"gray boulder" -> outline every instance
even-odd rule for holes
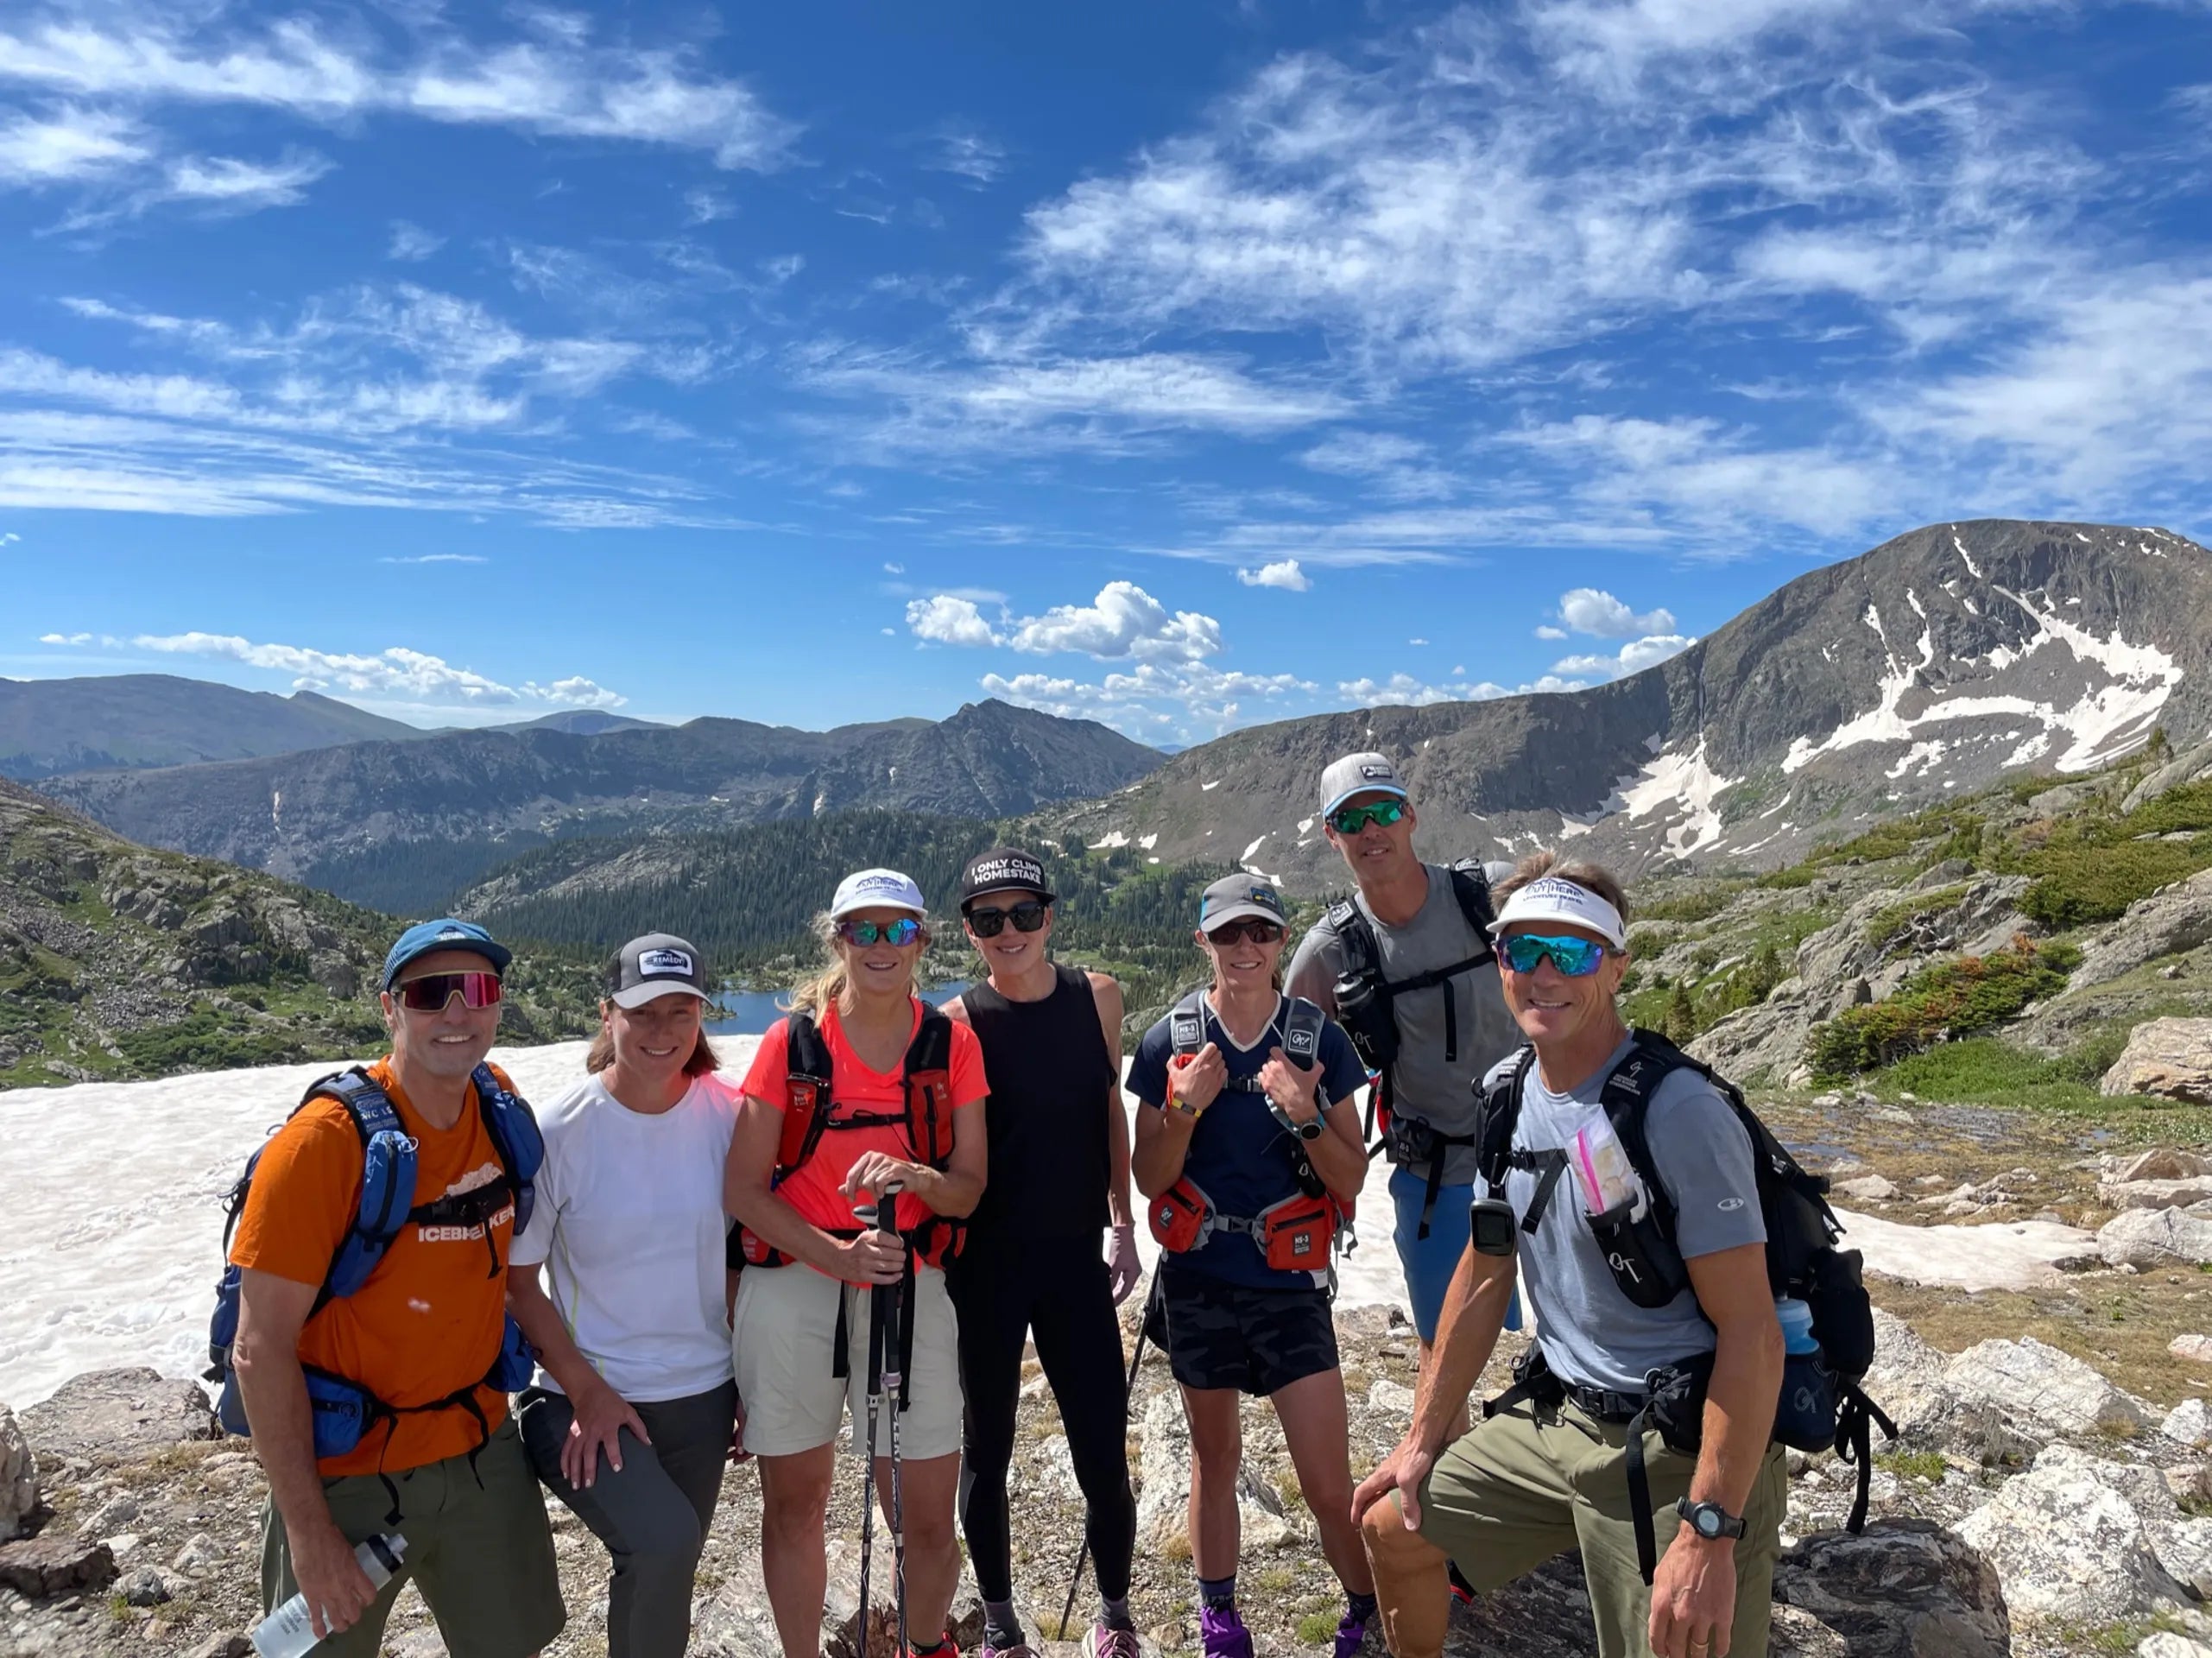
[[[1955,1356],[1944,1368],[1943,1383],[1962,1402],[1997,1412],[2022,1435],[2038,1433],[2045,1439],[2108,1431],[2128,1433],[2157,1427],[2162,1414],[2154,1406],[2122,1390],[2082,1361],[2031,1337],[2013,1340],[1992,1338]]]
[[[1876,1355],[1864,1382],[1865,1390],[1892,1418],[1902,1435],[1925,1437],[1949,1421],[1959,1408],[1959,1396],[1946,1378],[1949,1358],[1927,1345],[1905,1321],[1878,1307],[1874,1310]]]
[[[2206,869],[2137,902],[2084,951],[2082,962],[2069,977],[2069,990],[2076,991],[2114,980],[2157,959],[2191,950],[2212,940],[2212,869]]]
[[[22,1534],[38,1502],[37,1460],[12,1412],[3,1404],[0,1404],[0,1541],[6,1541]]]
[[[2187,1527],[2212,1527],[2212,1522],[2182,1522],[2160,1476],[2153,1470],[2109,1462],[2059,1444],[2043,1452],[2031,1470],[2007,1481],[1994,1498],[1958,1525],[1958,1535],[1994,1563],[2001,1577],[2007,1604],[2013,1613],[2088,1623],[2111,1623],[2189,1600],[2190,1592],[2159,1557],[2161,1543],[2184,1570],[2194,1570],[2201,1541]]]
[[[2212,1104],[2212,1018],[2166,1018],[2147,1020],[2135,1027],[2121,1055],[2099,1083],[2103,1095],[2150,1094],[2195,1104]]]
[[[2212,1200],[2212,1176],[2201,1176],[2187,1179],[2152,1179],[2103,1181],[2098,1187],[2098,1201],[2106,1207],[2120,1211],[2134,1209],[2156,1210],[2191,1206]]]
[[[2158,796],[2212,771],[2212,740],[2195,745],[2141,780],[2125,798],[2121,809],[2130,812]]]
[[[98,1462],[140,1461],[183,1443],[219,1439],[223,1433],[204,1390],[195,1383],[165,1378],[149,1368],[92,1372],[72,1378],[47,1400],[22,1412],[22,1427],[31,1445],[52,1459],[82,1458]]]
[[[1786,1085],[1802,1065],[1813,1017],[1800,997],[1783,998],[1783,991],[1799,983],[1793,979],[1777,988],[1766,1003],[1727,1015],[1689,1044],[1686,1052],[1741,1085]]]
[[[104,1542],[50,1534],[0,1545],[0,1585],[33,1600],[97,1590],[112,1581],[117,1569],[111,1552]]]
[[[1857,1537],[1838,1530],[1814,1535],[1780,1556],[1774,1578],[1777,1599],[1807,1614],[1814,1623],[1841,1638],[1840,1652],[1863,1658],[2010,1658],[2010,1620],[1999,1573],[1974,1547],[1931,1520],[1907,1518],[1875,1522]],[[1792,1630],[1790,1643],[1799,1652],[1813,1649],[1801,1630]]]
[[[2212,1261],[2212,1221],[2177,1209],[2131,1210],[2117,1215],[2097,1232],[2097,1252],[2108,1265],[2146,1269],[2191,1266]]]

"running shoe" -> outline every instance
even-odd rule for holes
[[[1450,1593],[1454,1599],[1463,1606],[1472,1606],[1476,1598],[1476,1592],[1454,1562],[1447,1562]]]
[[[1084,1637],[1081,1645],[1082,1658],[1139,1658],[1140,1649],[1138,1636],[1133,1630],[1116,1630],[1103,1622],[1095,1622]]]
[[[1251,1636],[1234,1607],[1218,1610],[1204,1606],[1201,1611],[1202,1651],[1205,1658],[1254,1658],[1254,1646]]]
[[[1367,1630],[1367,1621],[1348,1610],[1341,1620],[1335,1634],[1332,1658],[1353,1658],[1362,1647]]]
[[[1027,1644],[1025,1638],[1018,1637],[1010,1644],[1001,1647],[994,1644],[987,1630],[980,1653],[980,1658],[1040,1658],[1040,1655]],[[1133,1651],[1128,1658],[1136,1658]]]

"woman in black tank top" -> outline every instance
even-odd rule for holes
[[[993,1089],[987,1108],[989,1177],[947,1281],[957,1310],[965,1408],[964,1527],[987,1619],[982,1658],[1033,1658],[1014,1611],[1007,1477],[1013,1453],[1024,1342],[1030,1338],[1056,1399],[1088,1511],[1087,1538],[1097,1570],[1101,1611],[1082,1642],[1085,1658],[1136,1658],[1136,1639],[1127,1604],[1136,1522],[1127,1465],[1124,1359],[1115,1305],[1134,1288],[1139,1273],[1128,1197],[1127,1124],[1119,1092],[1121,992],[1112,978],[1048,960],[1052,896],[1038,858],[1001,847],[971,860],[962,888],[963,916],[988,977],[945,1009],[975,1028]],[[1109,1234],[1112,1266],[1102,1252],[1102,1231]]]

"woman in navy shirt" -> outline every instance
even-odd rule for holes
[[[1336,1200],[1356,1196],[1368,1167],[1351,1097],[1366,1079],[1348,1038],[1312,1004],[1283,997],[1280,987],[1287,921],[1279,893],[1265,878],[1239,873],[1212,883],[1203,896],[1198,940],[1211,961],[1214,982],[1150,1028],[1139,1045],[1126,1085],[1140,1101],[1131,1171],[1163,1249],[1150,1328],[1180,1387],[1193,1445],[1189,1533],[1200,1587],[1205,1658],[1252,1658],[1252,1641],[1236,1610],[1241,1394],[1271,1399],[1326,1557],[1348,1592],[1348,1610],[1336,1636],[1335,1658],[1350,1658],[1375,1609],[1372,1577],[1349,1509],[1350,1490],[1345,1399],[1326,1286]]]

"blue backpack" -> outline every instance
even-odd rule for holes
[[[504,1271],[490,1223],[511,1200],[515,1212],[512,1237],[523,1231],[534,1207],[535,1175],[543,1161],[543,1141],[529,1106],[481,1064],[471,1077],[480,1112],[502,1166],[502,1178],[472,1191],[415,1205],[416,1149],[388,1094],[359,1066],[316,1080],[302,1097],[301,1107],[318,1098],[332,1098],[345,1106],[363,1143],[363,1173],[358,1212],[334,1254],[309,1318],[333,1300],[355,1294],[370,1280],[390,1245],[406,1225],[483,1227],[490,1277]],[[314,1454],[319,1460],[350,1453],[378,1421],[395,1427],[400,1414],[458,1407],[471,1412],[488,1440],[490,1431],[474,1397],[479,1385],[512,1393],[528,1384],[535,1357],[512,1317],[505,1319],[499,1352],[483,1377],[428,1404],[399,1408],[383,1402],[361,1383],[303,1364],[313,1417]],[[210,1327],[208,1382],[220,1382],[218,1417],[231,1433],[250,1433],[231,1357],[238,1322],[241,1269],[225,1264]],[[230,1194],[223,1240],[225,1255],[262,1153],[257,1148]]]

